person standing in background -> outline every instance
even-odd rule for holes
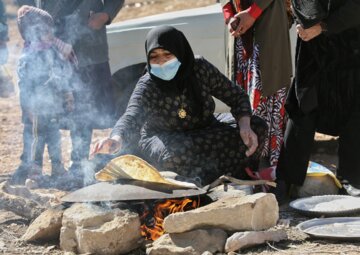
[[[111,79],[111,74],[109,65],[108,48],[106,33],[106,25],[110,24],[113,18],[117,15],[123,4],[124,0],[23,0],[18,0],[19,5],[26,4],[36,6],[50,13],[54,20],[55,26],[55,35],[62,40],[72,46],[77,57],[78,61],[78,68],[74,76],[72,83],[74,90],[75,110],[64,126],[69,129],[72,141],[72,147],[71,158],[72,164],[69,170],[73,174],[82,178],[89,155],[90,146],[92,135],[92,130],[96,128],[107,128],[112,126],[115,121],[113,117],[110,113],[114,113],[114,100],[112,96]]]
[[[24,5],[18,10],[18,26],[20,34],[24,41],[24,47],[18,63],[18,70],[21,110],[22,108],[22,121],[24,125],[23,134],[23,153],[21,159],[21,164],[12,176],[10,182],[13,184],[24,184],[27,178],[37,181],[39,185],[49,184],[49,179],[44,179],[42,173],[43,157],[45,145],[47,145],[52,168],[51,175],[53,181],[65,174],[65,170],[62,164],[61,147],[61,137],[59,129],[59,117],[63,114],[67,114],[73,110],[73,97],[70,83],[69,83],[73,68],[70,61],[64,57],[62,49],[58,47],[59,43],[54,37],[53,30],[53,19],[48,13],[38,8]]]
[[[287,92],[286,87],[290,85],[292,70],[290,45],[289,30],[289,22],[286,10],[286,5],[284,0],[221,0],[225,22],[228,26],[227,39],[227,76],[233,81],[243,88],[248,93],[253,111],[253,114],[263,118],[269,127],[263,152],[263,157],[266,159],[265,166],[276,166],[282,144],[285,127],[285,113],[284,104]]]
[[[283,201],[291,184],[302,186],[305,179],[316,132],[339,137],[337,178],[342,182],[346,193],[356,196],[360,196],[360,162],[359,151],[360,137],[359,133],[360,127],[360,22],[359,14],[360,10],[360,0],[292,0],[292,4],[298,25],[297,30],[298,36],[296,49],[295,76],[285,104],[289,119],[277,169],[277,178],[278,186],[275,194],[279,201]]]

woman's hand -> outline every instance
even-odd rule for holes
[[[96,30],[98,30],[102,28],[109,20],[110,19],[108,14],[104,12],[94,13],[95,12],[90,12],[90,16],[88,22],[88,26],[93,29]]]
[[[250,117],[248,116],[243,116],[245,117],[241,117],[238,123],[239,123],[240,133],[241,138],[248,149],[247,149],[245,154],[246,154],[247,157],[251,156],[256,150],[258,146],[258,141],[257,136],[251,128],[250,125]]]
[[[235,33],[238,36],[244,34],[247,30],[253,26],[256,20],[256,19],[249,14],[247,10],[244,10],[235,15],[235,18],[241,19],[240,20],[238,27],[238,28]]]
[[[309,41],[318,36],[322,33],[322,28],[320,24],[320,23],[317,24],[307,29],[305,29],[300,25],[298,24],[296,27],[297,32],[300,38],[304,41]]]
[[[96,154],[113,154],[120,150],[121,147],[120,138],[119,136],[115,136],[111,138],[106,138],[95,144],[91,153],[92,157],[93,156]]]
[[[239,18],[231,17],[228,23],[228,27],[229,31],[232,36],[235,36],[236,32],[237,31],[240,20],[238,19]]]

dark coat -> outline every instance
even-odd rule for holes
[[[360,11],[360,0],[348,0],[346,1],[340,0],[318,1],[323,6],[330,6],[330,9],[326,10],[325,18],[320,20],[327,25],[328,31],[307,42],[305,42],[298,38],[296,52],[296,71],[294,80],[289,92],[286,104],[286,108],[290,116],[297,114],[308,114],[315,110],[320,112],[319,116],[321,125],[318,127],[320,132],[336,135],[340,132],[341,127],[349,118],[354,107],[358,107],[357,88],[360,82],[358,72],[360,72],[360,20],[358,16]]]

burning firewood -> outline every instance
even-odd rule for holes
[[[163,225],[164,219],[170,214],[179,212],[183,212],[197,208],[200,206],[200,198],[199,197],[195,198],[188,198],[176,199],[158,200],[150,204],[144,203],[140,211],[141,229],[141,234],[146,240],[150,240],[154,241],[156,240],[165,233]]]

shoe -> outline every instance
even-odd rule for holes
[[[29,170],[28,178],[32,178],[33,177],[35,178],[42,175],[42,167],[34,163],[35,164],[32,164]]]
[[[72,174],[74,176],[79,177],[83,177],[83,172],[81,163],[74,163],[76,162],[72,163],[68,170],[68,172]]]
[[[25,185],[25,182],[28,177],[28,173],[30,168],[30,164],[21,163],[20,165],[15,171],[10,178],[9,183],[12,185]]]
[[[84,188],[84,183],[83,178],[78,175],[74,174],[73,172],[67,171],[66,174],[63,175],[59,177],[55,180],[53,180],[53,186],[57,189],[66,191],[70,191],[82,188],[83,186]]]
[[[50,175],[44,175],[40,174],[42,175],[35,175],[27,179],[25,185],[30,189],[40,189],[38,188],[46,189],[53,188],[54,186]]]
[[[342,180],[341,182],[342,186],[342,189],[340,189],[339,194],[348,195],[356,197],[360,197],[360,189],[357,187],[355,187],[352,185],[346,180]]]
[[[62,163],[54,163],[56,164],[52,164],[51,178],[54,179],[60,178],[60,177],[65,175],[69,171],[67,171]]]

